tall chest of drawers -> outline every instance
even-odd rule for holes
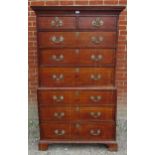
[[[117,151],[116,132],[116,119],[117,97],[117,90],[115,85],[117,38],[117,25],[119,13],[123,10],[124,7],[100,6],[96,7],[92,6],[52,7],[36,7],[31,7],[36,11],[37,19],[38,68],[38,89],[37,93],[40,133],[39,150],[47,150],[49,144],[60,143],[101,143],[106,145],[110,151]]]

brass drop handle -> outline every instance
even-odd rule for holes
[[[104,22],[100,17],[98,17],[92,21],[92,26],[98,28],[102,26],[103,26]]]
[[[62,102],[64,100],[64,96],[58,96],[54,95],[53,98],[54,101],[58,102]]]
[[[91,39],[92,43],[97,44],[99,44],[103,42],[104,38],[101,36],[92,36]]]
[[[94,102],[98,102],[103,98],[100,96],[90,96],[90,100],[92,100]]]
[[[65,113],[63,112],[55,112],[54,115],[54,117],[58,118],[59,119],[60,119],[65,116]]]
[[[91,56],[91,60],[96,62],[102,60],[103,58],[103,56],[101,54],[97,55],[92,54]]]
[[[58,44],[58,43],[62,43],[64,41],[64,37],[62,36],[57,37],[59,36],[52,36],[50,39],[51,42]]]
[[[52,77],[53,80],[59,81],[64,79],[64,75],[62,74],[58,74],[60,75],[53,74]]]
[[[90,112],[90,114],[93,118],[97,118],[101,116],[101,112]]]
[[[90,134],[94,136],[97,136],[101,134],[101,130],[99,129],[95,130],[91,129],[93,130],[90,130]]]
[[[61,136],[65,134],[65,130],[56,129],[55,131],[54,129],[54,133],[57,135]]]
[[[101,79],[101,75],[99,74],[91,74],[91,76],[90,76],[92,80],[96,81]]]
[[[63,26],[63,21],[58,18],[60,17],[54,17],[54,18],[51,22],[51,27],[59,27]]]
[[[52,55],[52,60],[53,60],[58,62],[63,60],[64,59],[64,55],[62,54],[58,55],[60,56],[54,55]]]

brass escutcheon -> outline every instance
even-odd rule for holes
[[[75,51],[76,54],[79,54],[80,52],[79,48],[78,50],[77,48]]]
[[[80,68],[75,68],[75,72],[78,73],[80,72]]]
[[[80,107],[77,106],[75,109],[77,112],[80,111]]]
[[[75,124],[76,128],[80,128],[80,124],[78,123]]]
[[[79,37],[80,33],[81,32],[76,32],[76,37]]]
[[[75,93],[76,96],[79,96],[80,94],[79,90],[78,92],[77,90]]]

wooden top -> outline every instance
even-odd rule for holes
[[[110,13],[110,12],[114,14],[119,14],[124,8],[125,10],[125,6],[31,6],[32,9],[38,13],[40,12],[41,14],[41,12],[44,13],[50,13],[52,11],[63,11],[61,12],[65,11],[69,12],[76,11],[92,11],[101,12],[101,11],[103,12]]]
[[[115,10],[120,11],[121,11],[126,7],[124,6],[30,6],[34,9],[32,10],[39,11],[43,11],[58,10],[77,10],[75,9],[82,10],[94,10],[96,11],[103,10],[101,11],[106,10],[117,11]]]

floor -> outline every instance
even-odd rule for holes
[[[117,139],[119,148],[118,152],[109,152],[104,145],[98,144],[88,145],[87,143],[86,145],[80,144],[82,145],[76,144],[59,144],[50,145],[48,151],[38,151],[38,149],[37,145],[39,137],[38,128],[38,122],[36,121],[30,120],[29,123],[29,155],[125,155],[127,154],[126,149],[127,151],[127,128],[126,111],[126,107],[122,107],[121,105],[121,109],[118,110],[117,130]]]

